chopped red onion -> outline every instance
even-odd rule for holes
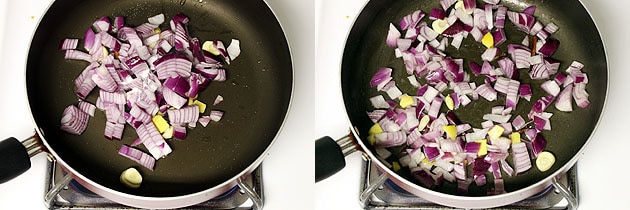
[[[224,114],[224,112],[222,111],[217,110],[213,110],[210,112],[210,116],[211,120],[217,122],[221,120]]]
[[[519,98],[518,91],[519,93],[520,83],[518,80],[509,80],[508,88],[506,94],[506,107],[510,108],[515,109],[518,103]]]
[[[419,22],[425,15],[421,10],[417,10],[407,15],[401,19],[400,24],[401,30],[406,30],[410,28],[415,28]]]
[[[549,80],[547,81],[546,81],[541,84],[541,88],[547,93],[550,95],[557,96],[560,91],[560,88],[557,83],[553,80]]]
[[[79,100],[77,107],[82,111],[93,117],[95,112],[96,106],[88,102],[81,100]]]
[[[107,92],[103,90],[99,90],[99,99],[100,97],[103,101],[104,102],[116,104],[125,104],[126,102],[126,98],[124,93],[122,92]]]
[[[217,95],[217,96],[214,101],[213,104],[213,105],[217,105],[223,101],[224,99],[225,98],[221,95]]]
[[[573,97],[578,107],[583,108],[587,107],[590,103],[590,102],[588,99],[589,94],[587,93],[585,88],[587,84],[583,83],[579,83],[581,84],[575,84],[573,90]]]
[[[501,93],[506,94],[507,92],[510,81],[510,79],[503,77],[497,77],[497,78],[494,85],[493,89],[499,93]]]
[[[428,41],[432,41],[436,39],[437,38],[439,34],[429,27],[425,25],[422,25],[420,28],[419,35]]]
[[[204,127],[205,127],[209,124],[211,120],[210,116],[201,116],[198,120],[199,123]]]
[[[177,109],[179,109],[183,107],[188,101],[187,99],[179,95],[170,89],[166,87],[165,86],[162,90],[162,92],[164,99],[166,102],[168,104],[172,106]]]
[[[106,16],[100,18],[93,23],[94,28],[96,31],[97,32],[102,32],[100,31],[107,32],[111,30],[110,21],[108,17]]]
[[[535,19],[532,15],[524,13],[520,13],[511,11],[507,11],[507,16],[510,21],[520,30],[528,34],[530,30],[535,21]]]
[[[486,13],[484,9],[475,8],[473,13],[473,17],[474,21],[473,20],[474,26],[475,28],[484,29],[488,28],[488,23],[490,22],[487,22]]]
[[[136,130],[139,137],[142,141],[145,146],[156,160],[169,154],[173,151],[157,130],[153,124],[141,124]]]
[[[199,118],[199,110],[198,106],[194,105],[192,106],[187,106],[179,109],[171,110],[167,110],[167,115],[171,123],[180,125],[186,123],[191,124],[195,124]]]
[[[386,147],[399,146],[405,143],[406,141],[406,136],[404,132],[405,131],[399,131],[395,132],[388,132],[374,135],[374,144],[372,144],[376,147]]]
[[[145,153],[140,150],[130,147],[126,145],[122,145],[118,152],[119,154],[132,160],[147,168],[147,169],[154,170],[155,164],[155,159],[149,155]]]
[[[141,140],[138,136],[130,145],[132,147],[134,147],[138,145],[142,144],[142,138]]]
[[[483,61],[493,61],[496,56],[498,53],[498,48],[488,48],[482,53],[481,57]]]
[[[532,148],[531,155],[533,156],[534,160],[538,155],[541,152],[545,149],[547,142],[543,136],[540,133],[536,135],[536,136],[532,142]]]
[[[512,145],[512,157],[514,165],[515,171],[514,169],[515,174],[519,174],[524,172],[530,169],[531,167],[531,160],[530,160],[528,152],[527,147],[524,142],[520,142]]]
[[[120,16],[118,16],[114,18],[113,25],[111,29],[111,30],[113,33],[117,33],[119,29],[123,27],[124,25],[124,17]]]
[[[507,41],[507,37],[506,37],[504,32],[503,29],[498,29],[492,33],[493,36],[494,46],[497,46],[501,44],[506,41]]]
[[[190,85],[188,81],[185,77],[179,76],[175,76],[177,77],[170,77],[165,80],[163,84],[164,87],[169,89],[181,96],[187,96],[187,92],[189,91],[190,87]]]
[[[481,38],[482,39],[484,34],[483,34],[481,30],[476,27],[475,27],[469,32],[471,36],[472,36],[475,41],[480,42],[481,42]]]
[[[550,34],[554,34],[559,28],[555,23],[551,22],[549,23],[545,26],[543,30]]]
[[[542,29],[543,31],[543,27],[544,27],[541,22],[537,21],[532,25],[532,26],[529,32],[530,35],[534,35],[538,34]]]
[[[160,80],[175,76],[189,77],[191,72],[192,66],[192,62],[188,60],[188,58],[183,55],[177,54],[169,54],[160,58],[154,62],[155,68],[157,75]]]
[[[504,28],[504,25],[507,12],[508,8],[504,6],[498,6],[495,19],[494,26],[498,28]]]
[[[433,8],[430,13],[429,19],[431,20],[444,19],[446,16],[446,12],[444,10],[437,8]],[[405,30],[404,27],[403,30]],[[402,24],[402,21],[401,22]]]
[[[465,23],[459,20],[457,20],[446,29],[441,34],[446,37],[453,37],[457,35],[461,35],[465,30]],[[464,14],[464,16],[469,17],[471,16],[469,16]],[[469,19],[472,21],[472,18]]]
[[[63,112],[61,120],[61,129],[71,134],[80,135],[84,132],[87,127],[89,118],[88,114],[82,111],[75,106],[70,104]]]
[[[165,22],[165,18],[164,14],[160,13],[160,14],[147,18],[148,23],[152,24],[158,26],[156,25],[160,25]]]
[[[437,148],[439,147],[425,146],[424,147],[424,152],[427,159],[431,161],[435,160],[440,154],[442,152]]]
[[[515,117],[515,118],[512,122],[512,126],[513,126],[515,130],[519,130],[525,127],[526,125],[526,123],[524,119],[519,115]]]
[[[173,137],[177,139],[184,140],[187,134],[187,132],[186,127],[177,125],[173,125]],[[201,121],[201,118],[200,119]],[[203,123],[202,124],[203,126]]]
[[[440,0],[440,4],[443,10],[445,11],[457,2],[457,0]]]
[[[537,7],[535,5],[531,5],[533,6],[530,6],[524,9],[522,12],[525,14],[533,16]]]
[[[108,122],[119,122],[122,117],[123,119],[123,113],[117,106],[113,104],[110,104],[106,106],[105,109],[106,118]]]
[[[554,53],[557,49],[559,45],[560,44],[558,40],[553,38],[549,37],[546,41],[538,51],[541,54],[546,56],[550,56],[554,54]]]
[[[511,117],[511,115],[492,114],[486,114],[482,116],[484,120],[488,120],[499,123],[504,123],[508,122]]]
[[[476,0],[463,0],[464,10],[467,11],[471,11],[475,9],[477,5],[476,4]]]
[[[241,51],[240,46],[240,41],[236,39],[232,39],[229,46],[226,49],[226,50],[228,54],[229,60],[233,60],[240,55]]]
[[[485,161],[484,161],[483,157],[479,157],[475,159],[472,164],[472,173],[473,177],[479,176],[484,177],[485,177],[485,172],[490,168],[491,164]],[[479,185],[480,186],[484,184]]]
[[[548,79],[550,74],[549,71],[549,70],[545,64],[543,63],[540,64],[532,65],[531,69],[529,74],[532,79]]]
[[[107,121],[109,122],[106,122],[104,137],[108,139],[113,140],[113,139],[120,140],[122,139],[122,135],[124,130],[124,126],[125,126],[124,122],[122,123],[113,122]]]
[[[376,74],[375,73],[370,81],[370,85],[373,87],[389,82],[391,79],[391,75],[392,69],[390,68],[383,67],[378,70]]]
[[[116,92],[118,89],[118,85],[105,66],[101,65],[100,67],[96,68],[94,73],[91,78],[94,82],[101,90],[109,92]]]
[[[540,131],[547,130],[551,130],[551,125],[549,119],[539,114],[534,114],[532,117],[536,130]]]
[[[493,101],[497,99],[497,93],[488,83],[481,85],[474,91],[476,92],[482,97],[489,101]]]
[[[73,50],[77,48],[79,40],[78,39],[74,39],[66,38],[68,39],[64,39],[60,44],[59,49],[64,50]]]
[[[83,60],[91,63],[93,61],[92,57],[88,54],[84,52],[77,50],[66,50],[64,57],[66,59],[79,60]]]
[[[394,25],[390,23],[389,28],[389,30],[386,41],[387,45],[391,47],[396,47],[397,41],[397,39],[401,37],[401,35],[402,35]]]

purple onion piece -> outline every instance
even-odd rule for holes
[[[526,8],[522,11],[522,13],[527,14],[533,16],[535,12],[536,8],[536,7],[537,6],[533,5],[531,6],[530,6]]]
[[[142,151],[126,145],[122,145],[118,152],[119,154],[132,160],[138,163],[148,169],[153,170],[154,170],[155,164],[155,159],[149,155],[143,152]]]
[[[388,34],[386,40],[386,44],[391,47],[396,47],[397,41],[397,39],[401,37],[401,35],[402,35],[394,25],[390,23],[389,28]]]
[[[548,56],[549,56],[553,55],[557,49],[560,43],[558,40],[550,37],[550,38],[547,39],[545,43],[545,44],[537,51],[543,55]]]
[[[446,12],[444,10],[437,8],[433,8],[430,13],[429,19],[430,18],[431,20],[444,19],[446,16]]]
[[[401,19],[400,24],[401,30],[406,30],[410,28],[415,28],[420,21],[425,15],[421,10],[417,10],[405,16]]]

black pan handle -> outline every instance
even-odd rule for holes
[[[345,167],[345,156],[359,150],[352,135],[349,135],[345,137],[336,141],[330,137],[326,136],[321,138],[316,141],[315,155],[316,157],[315,161],[316,183],[331,176],[339,171]]]
[[[10,180],[14,178],[28,170],[31,166],[30,157],[35,154],[42,151],[41,150],[38,145],[37,138],[33,137],[28,139],[23,142],[18,141],[16,138],[11,137],[0,142],[0,161],[4,162],[0,166],[0,184]]]

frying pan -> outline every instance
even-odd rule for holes
[[[37,134],[26,143],[30,150],[40,144],[77,181],[97,194],[119,203],[142,208],[172,208],[192,205],[217,196],[235,186],[238,179],[252,171],[260,164],[282,126],[292,97],[293,76],[291,55],[282,28],[273,13],[264,1],[232,1],[210,0],[195,1],[175,0],[117,0],[103,1],[55,0],[41,20],[32,39],[27,61],[26,84],[28,99]],[[108,141],[103,136],[106,119],[101,111],[90,119],[88,129],[81,135],[72,135],[60,130],[60,118],[64,108],[77,102],[72,80],[89,64],[83,61],[65,60],[63,51],[58,50],[59,43],[65,38],[83,38],[86,29],[98,18],[104,16],[124,16],[126,24],[135,26],[146,22],[148,17],[162,13],[169,19],[181,11],[191,19],[188,25],[189,33],[200,40],[228,40],[235,38],[241,41],[242,54],[227,67],[227,82],[212,82],[199,96],[199,100],[209,103],[208,108],[225,111],[224,117],[220,122],[188,130],[188,135],[185,140],[167,140],[174,151],[165,158],[158,160],[153,172],[116,153],[123,143],[129,145],[137,135],[130,126],[125,129],[122,141]],[[27,151],[15,138],[10,138],[0,143],[0,155],[5,163],[0,165],[0,182],[7,181],[30,167]],[[142,186],[137,189],[126,188],[119,181],[120,172],[130,167],[138,168],[143,176]],[[209,105],[219,93],[226,99],[216,106]],[[87,101],[94,102],[98,94],[95,90],[88,96]]]
[[[472,184],[467,195],[457,194],[457,184],[445,182],[441,186],[429,189],[421,186],[410,174],[409,170],[402,170],[395,172],[390,168],[391,162],[397,160],[400,154],[395,154],[388,159],[379,157],[367,140],[368,129],[374,124],[365,113],[373,108],[368,98],[380,94],[369,85],[369,81],[379,67],[390,67],[394,69],[393,77],[403,92],[414,93],[413,88],[406,79],[406,74],[402,60],[394,57],[393,49],[385,44],[389,22],[397,25],[402,17],[419,9],[427,13],[432,8],[440,8],[439,1],[396,1],[372,0],[367,3],[355,21],[346,41],[341,68],[341,83],[343,99],[349,121],[352,125],[351,134],[335,142],[330,136],[316,140],[316,181],[322,180],[345,166],[343,157],[352,151],[354,145],[368,156],[388,178],[406,190],[418,196],[439,204],[462,208],[485,208],[501,206],[522,200],[533,195],[552,184],[556,176],[566,171],[574,165],[596,127],[605,103],[608,81],[607,62],[603,44],[598,31],[586,9],[579,1],[504,0],[500,2],[512,11],[520,11],[532,5],[537,6],[535,16],[543,23],[553,22],[561,29],[553,36],[562,42],[553,57],[561,61],[561,70],[566,69],[573,60],[581,61],[586,67],[582,70],[589,75],[588,88],[590,105],[584,109],[577,109],[569,113],[559,112],[553,106],[545,110],[555,115],[551,118],[552,130],[542,132],[548,143],[546,149],[556,155],[556,162],[550,170],[541,173],[534,167],[527,172],[518,176],[504,177],[506,194],[487,196],[487,186],[478,187]],[[466,107],[456,110],[455,114],[464,122],[468,122],[474,127],[479,127],[484,113],[489,113],[492,106],[505,104],[504,100],[489,102],[478,100]],[[483,45],[473,44],[469,37],[458,51],[451,47],[445,51],[450,57],[465,58],[465,62],[472,60],[481,63],[480,55],[483,51]],[[530,80],[526,70],[521,70],[520,81],[526,83],[530,83],[535,92],[530,103],[522,99],[512,114],[526,116],[533,102],[545,94],[539,87],[543,81]],[[511,34],[520,34],[508,20],[506,24],[507,43],[519,43],[525,37]],[[500,51],[505,51],[505,44]],[[488,182],[492,184],[491,175]],[[466,71],[471,71],[465,66]]]

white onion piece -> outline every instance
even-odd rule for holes
[[[590,102],[588,99],[589,94],[586,91],[586,84],[584,83],[578,83],[580,84],[575,84],[573,91],[573,97],[578,107],[583,108],[587,107],[590,103]]]
[[[240,41],[236,39],[232,39],[229,46],[226,48],[228,55],[229,59],[232,60],[236,59],[240,54],[241,52],[240,45]]]
[[[396,47],[397,41],[397,39],[401,37],[401,33],[398,30],[394,25],[390,23],[389,28],[389,30],[386,41],[387,45],[391,47]]]
[[[496,56],[498,52],[498,49],[496,48],[488,48],[482,53],[481,57],[483,61],[493,61]]]
[[[195,124],[199,118],[199,107],[195,105],[184,107],[180,109],[171,110],[167,110],[167,115],[171,123],[179,125],[184,124]]]
[[[215,122],[216,122],[220,121],[223,117],[224,113],[223,111],[215,110],[211,110],[210,115],[211,120]]]
[[[160,14],[150,17],[147,19],[148,22],[154,25],[161,25],[163,22],[164,24],[165,18],[164,14],[160,13]]]
[[[550,95],[557,96],[560,91],[560,88],[556,82],[552,80],[547,80],[549,81],[546,81],[541,84],[541,88]]]

